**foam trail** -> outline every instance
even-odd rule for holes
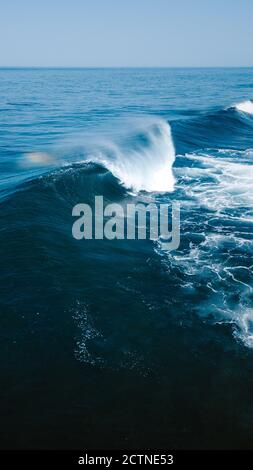
[[[235,105],[235,108],[239,111],[249,114],[253,115],[253,102],[251,100],[247,100],[245,101],[244,101]]]
[[[248,308],[246,308],[237,318],[237,326],[240,328],[235,333],[244,343],[247,346],[251,348],[253,347],[253,328],[252,330],[253,324],[253,310]]]
[[[174,185],[174,179],[172,167],[175,159],[175,152],[171,134],[170,125],[166,122],[158,119],[151,122],[143,128],[135,129],[135,136],[128,136],[127,145],[111,141],[103,144],[102,148],[90,155],[88,159],[102,164],[112,172],[121,182],[127,188],[137,192],[143,190],[149,192],[168,192],[173,191]],[[138,133],[142,135],[142,139],[136,139]]]
[[[183,155],[177,154],[178,164],[175,169],[176,176],[181,193],[180,198],[182,211],[181,224],[181,244],[176,253],[165,253],[157,243],[156,252],[161,256],[168,268],[169,277],[175,272],[175,282],[178,282],[178,270],[182,273],[178,284],[188,298],[188,302],[203,321],[212,321],[219,324],[231,324],[234,336],[246,346],[253,349],[253,315],[252,302],[253,286],[252,282],[253,274],[252,256],[253,252],[252,234],[253,220],[252,214],[253,200],[252,182],[253,178],[252,150],[211,149]],[[203,214],[203,221],[196,219],[196,208],[199,208],[198,215]],[[198,301],[197,307],[194,301],[197,297]]]

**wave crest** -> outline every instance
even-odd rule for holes
[[[92,152],[89,158],[90,161],[101,164],[107,168],[128,189],[138,192],[143,190],[149,192],[169,192],[173,191],[174,185],[174,179],[172,167],[175,159],[175,152],[170,127],[168,123],[162,120],[154,120],[150,121],[143,127],[135,128],[134,134],[128,134],[124,141],[108,141],[103,143],[98,150]]]
[[[253,102],[251,100],[247,100],[242,102],[241,102],[235,105],[235,108],[239,111],[249,114],[253,115]]]

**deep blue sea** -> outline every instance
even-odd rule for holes
[[[253,231],[253,68],[196,69],[18,69],[0,69],[0,193],[1,215],[0,243],[1,255],[0,310],[1,342],[0,442],[2,448],[123,448],[127,449],[252,448],[253,436]],[[181,244],[173,253],[160,248],[159,242],[148,240],[75,240],[72,235],[72,209],[75,204],[86,203],[93,207],[95,195],[103,195],[105,203],[126,204],[145,200],[160,203],[180,202],[181,211]]]

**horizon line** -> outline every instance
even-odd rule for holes
[[[88,66],[77,65],[75,66],[61,65],[5,65],[0,65],[0,69],[183,69],[181,68],[188,69],[216,69],[218,68],[223,69],[228,68],[226,69],[237,68],[253,68],[253,65],[226,65],[224,66],[220,65],[198,66],[191,66],[187,65],[187,66],[182,65],[172,66],[174,65],[168,66],[127,66],[129,65],[123,66],[92,66]]]

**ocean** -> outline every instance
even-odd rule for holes
[[[0,73],[0,129],[1,279],[0,286],[1,350],[0,439],[2,448],[11,449],[115,448],[134,449],[219,449],[252,448],[253,436],[253,305],[253,231],[253,68],[83,69],[1,68]],[[129,204],[145,200],[157,203],[180,203],[181,239],[179,248],[170,252],[162,249],[158,240],[77,240],[72,237],[73,206],[82,202],[93,207],[95,195],[101,195],[106,203]]]

